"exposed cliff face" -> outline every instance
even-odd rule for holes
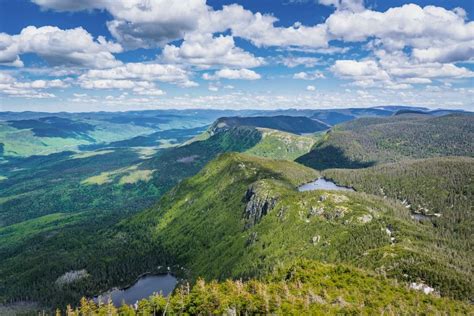
[[[255,225],[260,221],[262,217],[269,213],[275,206],[278,200],[267,191],[262,188],[262,185],[257,183],[252,185],[248,188],[246,192],[245,199],[247,202],[246,207],[244,213],[244,218],[246,219],[246,223],[245,228],[247,229]]]
[[[226,123],[225,118],[220,118],[214,122],[209,128],[208,131],[211,136],[212,136],[221,132],[223,132],[228,130],[232,127]]]

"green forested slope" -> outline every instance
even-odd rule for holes
[[[298,161],[306,165],[320,170],[330,168],[357,168],[366,167],[380,163],[400,161],[409,158],[424,158],[446,156],[474,156],[474,116],[470,113],[463,114],[453,114],[437,117],[428,115],[410,114],[393,116],[386,118],[362,118],[338,125],[328,132],[322,140],[316,144],[311,152],[299,158]]]
[[[253,128],[237,128],[215,135],[207,140],[180,147],[163,150],[153,155],[143,157],[139,151],[126,148],[79,156],[66,152],[44,157],[32,157],[18,161],[13,165],[2,165],[9,178],[0,182],[0,258],[0,279],[5,286],[0,285],[0,299],[11,298],[17,299],[28,297],[49,301],[55,299],[54,280],[72,266],[94,261],[98,254],[92,249],[97,237],[97,232],[114,224],[130,214],[138,212],[153,204],[168,190],[182,180],[196,173],[209,161],[220,153],[228,151],[243,151],[254,146],[260,140],[261,134]],[[141,177],[144,171],[152,171],[150,178]]]
[[[0,289],[0,298],[30,297],[46,301],[64,300],[69,294],[56,296],[53,282],[58,276],[74,266],[89,262],[99,270],[103,263],[97,263],[97,252],[93,247],[99,232],[131,214],[138,212],[152,205],[168,190],[182,180],[196,173],[208,162],[222,152],[235,151],[251,151],[253,155],[271,156],[284,158],[299,152],[308,151],[312,143],[312,138],[270,130],[264,132],[248,127],[239,127],[220,132],[209,138],[172,148],[149,152],[138,148],[106,148],[101,150],[76,154],[68,152],[18,159],[2,166],[6,179],[0,182],[0,240],[0,256],[5,259],[0,262],[0,278],[9,285]],[[115,275],[105,282],[112,285],[128,278],[127,270],[120,272],[112,266],[110,273]],[[129,266],[131,271],[138,271],[135,263]],[[270,146],[277,140],[278,148]],[[32,284],[36,284],[34,288],[28,288]],[[146,259],[142,266],[147,265]]]
[[[298,258],[306,258],[317,261],[350,264],[385,275],[403,282],[423,282],[433,287],[443,295],[464,299],[472,297],[472,268],[469,262],[453,258],[449,249],[444,247],[436,233],[435,229],[412,220],[407,209],[401,205],[361,193],[316,191],[300,193],[295,188],[297,184],[315,177],[315,172],[290,162],[269,160],[227,153],[209,164],[197,175],[183,182],[165,196],[156,207],[135,216],[131,219],[123,222],[108,234],[107,241],[120,240],[120,246],[108,242],[102,253],[110,252],[119,259],[116,264],[126,268],[133,264],[133,258],[147,258],[150,266],[171,262],[185,267],[189,278],[223,279],[229,277],[262,277]]]
[[[442,219],[452,221],[452,225],[457,225],[459,221],[464,222],[472,216],[471,212],[474,189],[473,179],[474,175],[474,158],[466,157],[444,157],[415,160],[409,160],[396,163],[385,164],[363,169],[329,169],[324,171],[324,176],[334,180],[341,185],[352,186],[358,191],[362,191],[373,194],[390,197],[404,202],[408,208],[417,213],[432,215],[436,213],[441,217],[434,216],[433,220]]]
[[[448,251],[452,257],[451,261],[464,262],[474,262],[473,250],[474,246],[472,237],[474,224],[473,202],[474,190],[474,158],[464,157],[444,157],[418,160],[411,160],[395,163],[381,165],[364,169],[351,170],[339,169],[324,170],[324,176],[335,180],[340,184],[354,187],[356,190],[394,199],[404,203],[405,207],[412,212],[414,216],[421,218],[422,224],[428,227],[433,227],[439,239],[439,243]]]
[[[66,152],[48,156],[36,156],[3,164],[0,171],[8,178],[0,182],[0,226],[5,226],[56,212],[74,213],[73,212],[114,210],[121,213],[126,213],[151,205],[145,199],[157,198],[181,180],[196,173],[209,161],[222,152],[233,151],[245,151],[259,142],[261,136],[258,131],[248,128],[239,128],[218,134],[202,142],[196,142],[189,145],[162,150],[157,152],[146,153],[132,148],[120,148],[77,154]],[[127,180],[146,171],[151,172],[151,177],[135,183]]]
[[[408,282],[424,283],[438,291],[441,295],[465,300],[473,297],[472,267],[469,260],[450,248],[437,233],[436,228],[410,219],[409,210],[399,203],[358,192],[326,191],[297,192],[296,186],[317,177],[317,172],[293,162],[267,159],[232,153],[223,155],[210,163],[195,176],[182,182],[163,197],[156,206],[121,222],[117,225],[94,232],[83,230],[81,235],[74,238],[64,233],[48,237],[56,242],[43,242],[39,253],[32,249],[11,257],[2,263],[2,278],[16,287],[9,286],[6,296],[28,297],[55,305],[78,301],[81,295],[94,295],[114,286],[129,284],[138,275],[146,271],[157,271],[158,266],[171,266],[174,272],[192,281],[202,276],[205,280],[233,278],[265,278],[300,258],[322,262],[350,265],[398,280],[404,288]],[[90,277],[59,289],[53,282],[66,271],[86,269]],[[363,293],[343,295],[345,302]],[[60,245],[65,248],[59,257],[53,255]],[[404,299],[395,288],[395,301]]]

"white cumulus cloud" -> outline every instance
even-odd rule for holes
[[[207,73],[203,74],[203,79],[208,80],[230,79],[237,80],[235,79],[246,80],[257,80],[261,78],[261,76],[257,73],[252,70],[246,69],[233,69],[226,68],[219,70],[212,74]]]
[[[12,97],[35,98],[52,98],[56,96],[49,92],[43,91],[49,89],[67,88],[69,85],[68,83],[62,80],[57,79],[51,80],[41,80],[23,81],[19,81],[14,77],[9,74],[3,73],[0,72],[0,94]]]
[[[197,84],[190,80],[188,71],[176,65],[149,63],[128,63],[121,66],[107,69],[91,69],[79,77],[79,80],[85,85],[90,85],[86,82],[91,82],[90,86],[94,86],[93,81],[96,81],[99,85],[110,86],[112,80],[117,82],[116,85],[129,85],[131,81],[137,81],[150,82],[157,81],[171,83],[186,87],[194,86]],[[122,83],[118,82],[120,80],[124,81]],[[102,84],[100,80],[104,80]]]
[[[328,17],[325,24],[331,38],[352,42],[363,41],[372,37],[376,38],[375,44],[382,45],[387,50],[400,50],[406,47],[413,47],[421,59],[426,55],[430,61],[453,61],[467,58],[468,47],[472,48],[474,37],[474,22],[466,22],[463,16],[456,10],[451,11],[441,7],[431,6],[421,7],[415,4],[408,4],[400,7],[391,8],[384,12],[365,10],[359,12],[343,11],[337,11]],[[449,59],[448,45],[450,52],[458,56]],[[430,54],[429,50],[438,51]],[[442,47],[445,53],[439,52]]]
[[[73,29],[63,30],[53,26],[44,26],[39,28],[32,26],[28,26],[21,31],[19,35],[9,35],[4,33],[0,33],[0,63],[22,66],[20,55],[26,53],[35,53],[40,56],[51,65],[69,65],[100,68],[114,67],[121,64],[112,53],[117,53],[122,51],[122,47],[118,44],[106,41],[104,37],[100,36],[95,40],[87,31],[80,27]]]
[[[288,47],[295,46],[320,48],[328,46],[328,39],[325,25],[321,24],[312,26],[306,26],[296,22],[293,26],[287,27],[280,27],[273,25],[279,20],[272,15],[251,12],[240,5],[234,4],[225,6],[222,10],[212,11],[209,18],[201,21],[201,28],[210,30],[213,32],[221,32],[230,30],[233,35],[249,40],[255,45],[261,47],[268,47],[275,46]]]
[[[171,41],[182,38],[186,32],[196,29],[199,19],[205,16],[209,9],[205,0],[182,0],[178,1],[160,0],[154,0],[152,1],[144,0],[31,0],[35,3],[44,8],[62,11],[74,11],[90,9],[105,9],[115,18],[107,24],[110,32],[120,43],[129,48],[148,47],[161,46]]]
[[[216,66],[238,67],[251,68],[262,65],[264,62],[263,58],[256,57],[240,48],[236,47],[232,36],[221,36],[213,37],[211,33],[201,34],[194,33],[189,35],[185,36],[183,43],[179,46],[170,45],[166,45],[163,50],[162,57],[163,61],[170,63],[180,63],[189,64],[205,68]]]
[[[364,0],[318,0],[319,3],[323,5],[330,6],[334,6],[336,9],[341,10],[360,11],[364,10]]]

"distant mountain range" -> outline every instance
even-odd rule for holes
[[[385,107],[318,110],[273,110],[269,111],[247,110],[240,111],[222,110],[155,110],[122,112],[58,113],[34,112],[0,112],[0,156],[18,156],[45,155],[66,150],[76,150],[106,147],[111,143],[117,143],[138,137],[137,142],[148,142],[148,147],[151,142],[158,146],[163,142],[180,143],[173,136],[179,134],[179,139],[188,134],[189,130],[194,128],[197,133],[203,130],[219,118],[226,120],[229,126],[238,125],[246,125],[255,127],[270,128],[293,133],[310,133],[327,129],[331,126],[361,117],[384,117],[396,114],[412,112],[434,115],[443,115],[462,111],[450,110],[431,110],[419,107],[387,106]],[[285,122],[289,117],[300,117],[300,121]]]

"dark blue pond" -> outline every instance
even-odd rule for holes
[[[124,289],[114,289],[95,298],[95,301],[101,300],[103,302],[107,302],[110,296],[115,306],[120,306],[124,302],[127,304],[132,304],[144,298],[147,298],[156,292],[166,296],[172,292],[176,286],[177,280],[172,274],[164,274],[162,275],[146,275],[140,278],[136,283],[129,287]]]

